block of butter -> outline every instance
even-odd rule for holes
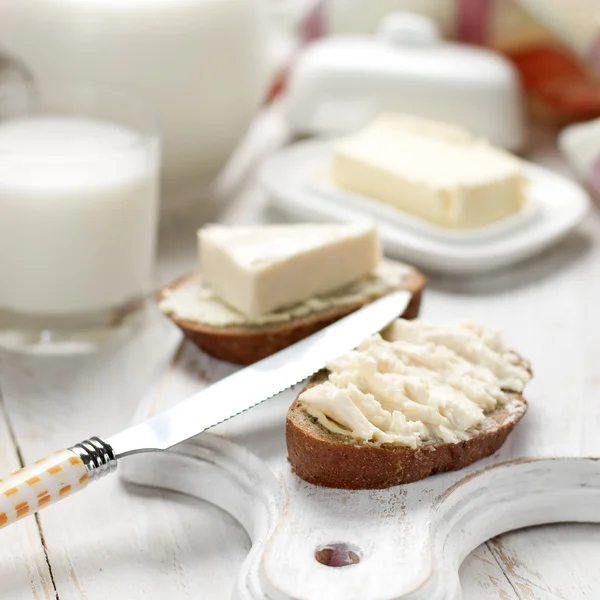
[[[477,228],[500,220],[521,210],[525,202],[525,180],[519,159],[476,138],[459,127],[401,115],[384,114],[362,130],[338,141],[334,147],[331,169],[332,178],[336,187],[380,201],[444,227],[459,229]]]
[[[204,282],[226,303],[249,317],[256,317],[320,294],[331,291],[358,280],[376,269],[381,258],[381,247],[375,228],[368,224],[300,224],[296,225],[271,225],[252,227],[240,227],[210,226],[198,231],[200,268]]]

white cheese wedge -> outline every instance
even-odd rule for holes
[[[476,138],[458,127],[396,115],[383,115],[364,129],[337,142],[334,148],[331,169],[332,179],[339,188],[383,202],[447,228],[464,229],[481,227],[500,220],[521,210],[525,202],[525,180],[519,159]]]
[[[271,225],[255,227],[237,227],[211,226],[199,231],[200,268],[204,282],[224,301],[245,315],[255,318],[259,316],[317,295],[331,291],[358,280],[376,269],[381,258],[381,247],[375,228],[367,224],[302,224],[298,225]]]

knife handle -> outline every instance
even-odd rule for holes
[[[7,526],[26,516],[34,513],[86,487],[89,483],[115,471],[118,463],[111,446],[99,437],[93,437],[70,448],[60,451],[19,470],[0,480],[0,528]]]

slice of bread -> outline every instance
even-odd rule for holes
[[[249,365],[278,351],[310,335],[360,308],[368,302],[355,302],[355,303],[336,306],[291,319],[287,321],[265,325],[239,325],[223,327],[213,326],[194,321],[179,319],[172,315],[168,315],[182,331],[186,337],[207,353],[222,360],[241,365]],[[424,275],[412,268],[403,281],[402,288],[412,292],[412,298],[403,315],[404,319],[413,319],[418,316],[422,292],[426,282]],[[192,278],[197,278],[198,274],[191,274],[177,280],[159,292],[158,301],[163,299],[167,290],[175,289]],[[378,298],[371,297],[369,303]],[[389,289],[390,293],[399,288]]]
[[[296,399],[287,413],[286,432],[288,455],[292,468],[299,477],[310,483],[321,486],[348,489],[379,489],[421,480],[433,474],[460,469],[494,453],[501,447],[509,434],[527,410],[527,402],[520,393],[510,393],[509,398],[510,411],[507,406],[501,406],[488,415],[480,430],[467,440],[455,443],[426,442],[414,449],[404,446],[359,441],[350,437],[330,432],[307,413],[301,401]],[[327,371],[322,371],[311,378],[307,387],[316,385],[327,379]]]

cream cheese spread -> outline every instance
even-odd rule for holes
[[[363,302],[380,296],[393,289],[401,287],[412,269],[405,264],[383,259],[374,272],[334,291],[309,298],[284,309],[273,311],[258,317],[248,317],[226,303],[210,288],[202,282],[200,274],[186,281],[173,289],[166,291],[159,305],[163,312],[175,318],[215,327],[250,326],[261,326],[286,322],[294,318],[302,317],[331,308]]]
[[[531,376],[527,367],[517,355],[505,349],[498,334],[491,330],[471,323],[435,325],[420,320],[410,321],[399,319],[382,334],[370,337],[357,349],[329,362],[327,368],[330,372],[327,380],[304,391],[299,398],[310,415],[331,432],[346,435],[361,441],[396,444],[413,448],[428,441],[456,442],[468,439],[480,428],[490,413],[501,407],[510,412],[515,409],[512,393],[520,393]]]

